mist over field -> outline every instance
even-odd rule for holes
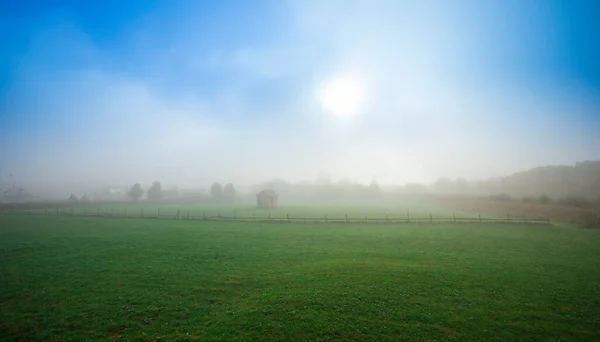
[[[597,67],[599,44],[593,35],[598,26],[586,2],[576,2],[566,15],[559,3],[550,2],[541,7],[529,2],[492,2],[330,1],[236,2],[226,5],[181,1],[138,4],[61,4],[39,3],[31,8],[24,4],[2,5],[0,33],[3,48],[0,63],[0,188],[10,188],[13,184],[43,198],[60,198],[108,187],[125,188],[139,182],[146,188],[155,180],[166,186],[207,191],[213,182],[233,183],[243,192],[253,192],[258,185],[280,178],[291,184],[306,182],[358,183],[367,188],[373,182],[388,190],[409,183],[433,184],[440,179],[484,181],[545,165],[568,165],[600,158],[600,72]]]
[[[600,0],[103,0],[0,0],[0,341],[502,341],[600,341],[600,79]]]

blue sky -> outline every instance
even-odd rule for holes
[[[431,181],[438,177],[489,178],[545,164],[570,164],[580,160],[600,158],[600,4],[596,1],[474,1],[316,1],[40,1],[0,1],[0,178],[12,173],[22,182],[149,182],[158,178],[169,184],[193,185],[214,180],[249,183],[279,177],[293,180],[314,179],[319,172],[331,173],[334,179],[345,177],[363,182],[402,183],[409,181]],[[365,91],[359,115],[343,120],[328,112],[319,101],[320,89],[329,81],[343,77],[358,80]]]

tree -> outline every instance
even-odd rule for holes
[[[216,199],[220,199],[223,198],[223,188],[221,184],[217,182],[213,183],[210,189],[211,196]]]
[[[144,191],[139,183],[136,183],[130,188],[127,195],[134,201],[136,201],[143,195]]]
[[[228,183],[224,188],[223,193],[224,197],[228,199],[227,200],[231,201],[235,201],[236,195],[237,193],[232,183]]]
[[[156,181],[151,185],[147,193],[148,200],[154,201],[158,201],[162,199],[163,195],[162,187],[160,182]]]

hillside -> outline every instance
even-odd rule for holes
[[[552,198],[581,197],[591,200],[596,200],[600,198],[600,161],[586,161],[579,162],[572,166],[550,166],[538,167],[527,171],[519,172],[496,181],[487,182],[488,190],[493,193],[505,193],[516,196],[533,196],[546,195]]]

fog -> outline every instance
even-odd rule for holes
[[[332,182],[345,181],[368,185],[374,182],[386,186],[433,182],[442,177],[485,180],[544,165],[573,164],[578,161],[600,159],[600,76],[596,68],[585,69],[586,62],[597,60],[598,50],[571,49],[572,32],[552,13],[540,12],[532,4],[456,2],[342,1],[293,1],[201,8],[201,2],[166,2],[117,19],[113,25],[102,30],[79,8],[47,6],[42,12],[27,15],[16,10],[3,14],[0,37],[14,43],[4,59],[0,109],[0,188],[16,185],[41,196],[58,197],[108,186],[122,187],[140,182],[145,188],[158,179],[164,186],[207,190],[212,182],[233,183],[243,191],[253,192],[255,186],[274,179],[283,179],[290,183],[312,182],[326,174]],[[362,85],[364,99],[351,117],[334,116],[319,100],[326,82],[348,76]],[[571,60],[578,59],[583,66],[575,71]]]

